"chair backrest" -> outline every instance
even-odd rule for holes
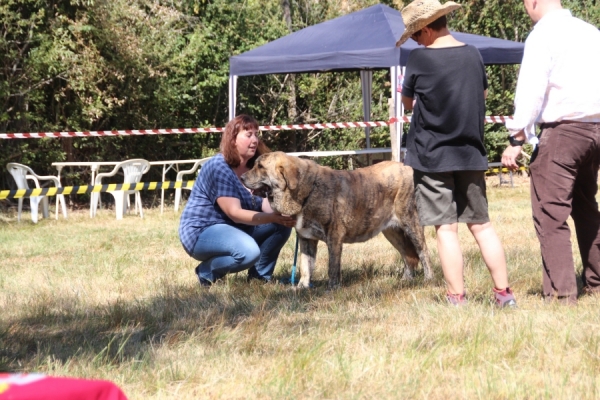
[[[181,181],[185,175],[191,174],[198,171],[198,168],[208,161],[211,157],[207,157],[199,160],[195,162],[191,169],[179,171],[176,177],[176,181]]]
[[[141,181],[142,175],[146,173],[149,169],[150,165],[148,161],[144,159],[132,159],[123,162],[117,165],[123,170],[124,176],[124,183],[137,183]]]
[[[27,175],[31,174],[35,175],[32,169],[22,164],[16,163],[7,163],[7,169],[14,179],[17,185],[18,189],[29,189],[29,186],[27,182]]]

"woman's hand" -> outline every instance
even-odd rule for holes
[[[296,218],[286,215],[275,212],[271,207],[269,201],[265,197],[262,204],[262,211],[270,215],[274,218],[273,222],[280,224],[287,227],[294,227],[296,222]]]
[[[226,197],[219,197],[216,202],[222,210],[232,221],[249,225],[258,225],[270,223],[277,223],[287,227],[291,227],[295,226],[295,218],[277,213],[259,212],[242,209],[240,200],[238,198]]]
[[[273,222],[290,228],[294,227],[296,224],[296,218],[288,215],[285,215],[277,213],[272,213],[274,214],[271,214],[273,218]]]

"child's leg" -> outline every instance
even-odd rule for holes
[[[464,294],[463,258],[458,237],[458,223],[452,224],[440,225],[435,226],[436,230],[437,242],[438,251],[444,275],[448,288],[449,293],[456,294]]]
[[[497,289],[503,289],[509,286],[508,281],[505,254],[501,243],[490,221],[482,224],[471,223],[467,225],[474,237],[479,247],[485,262],[490,272],[494,284]]]

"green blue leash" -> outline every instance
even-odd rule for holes
[[[297,257],[298,253],[299,243],[299,238],[297,230],[296,233],[296,241],[294,255],[294,259],[291,272],[291,276],[289,280],[285,279],[281,279],[279,283],[286,284],[291,284],[292,286],[297,285],[295,274],[296,274]],[[309,288],[314,288],[314,285],[311,283],[309,283]]]
[[[282,284],[290,284],[293,286],[297,284],[295,275],[296,275],[297,258],[299,245],[299,239],[297,231],[296,232],[296,239],[294,255],[294,259],[291,272],[291,277],[288,279],[283,278],[278,281]]]
[[[295,279],[296,266],[297,262],[297,258],[299,242],[298,235],[298,234],[296,230],[296,241],[295,246],[294,259],[292,267],[290,282],[291,286],[296,284]]]

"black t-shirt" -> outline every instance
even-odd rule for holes
[[[411,51],[407,64],[402,91],[402,95],[415,98],[416,102],[407,139],[407,152],[405,163],[417,170],[428,172],[442,172],[468,170],[487,170],[486,152],[483,142],[485,110],[484,91],[488,86],[484,65],[480,53],[473,45],[444,48],[419,48]]]

